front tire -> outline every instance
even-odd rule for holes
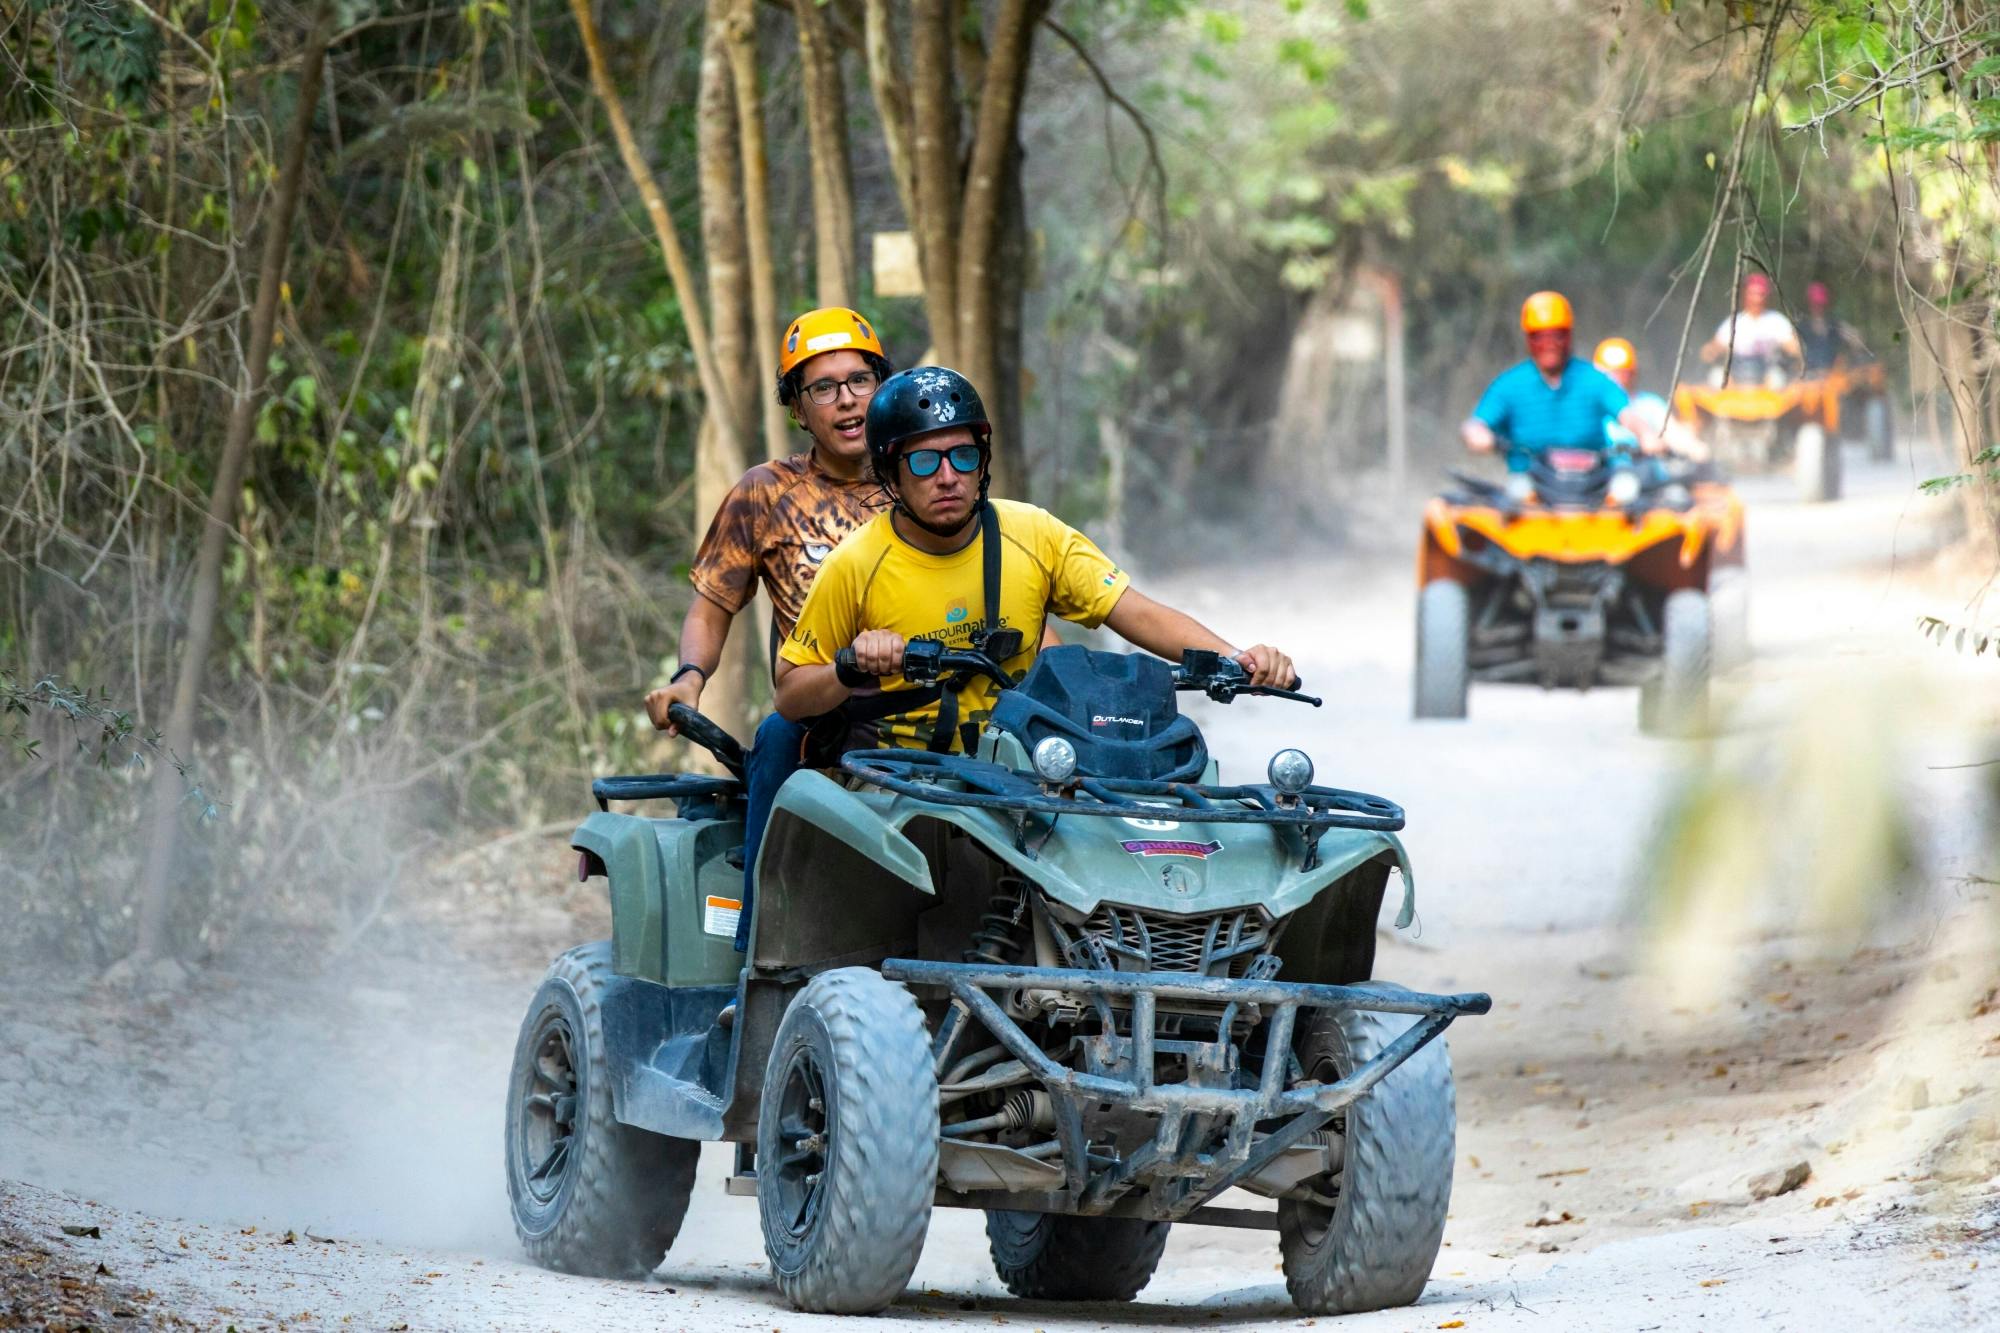
[[[1729,672],[1741,669],[1750,662],[1752,654],[1749,627],[1749,582],[1747,571],[1741,566],[1729,566],[1711,572],[1708,590],[1712,623],[1713,668],[1718,672]]]
[[[924,1018],[911,993],[870,969],[849,967],[813,977],[788,1007],[770,1051],[758,1123],[759,1207],[767,1255],[780,1289],[799,1310],[822,1313],[870,1313],[888,1306],[906,1286],[922,1251],[936,1187],[939,1126],[937,1085]]]
[[[1663,647],[1660,676],[1642,686],[1640,700],[1640,727],[1647,734],[1675,737],[1699,735],[1708,725],[1713,632],[1710,600],[1701,590],[1681,589],[1669,594],[1664,604]]]
[[[1839,499],[1841,490],[1841,453],[1838,441],[1830,437],[1819,422],[1806,422],[1799,426],[1794,437],[1794,463],[1802,500],[1808,503],[1832,502]]]
[[[1886,395],[1878,395],[1867,401],[1863,413],[1865,430],[1871,459],[1876,462],[1889,462],[1893,460],[1896,440],[1893,409]]]
[[[1159,1262],[1171,1228],[1168,1222],[993,1210],[987,1213],[986,1226],[994,1269],[1011,1293],[1021,1298],[1066,1301],[1130,1301],[1149,1282]]]
[[[561,1272],[605,1278],[642,1278],[658,1266],[678,1235],[694,1185],[700,1144],[635,1128],[616,1121],[601,1022],[601,991],[612,973],[610,942],[596,942],[570,951],[553,962],[524,1019],[513,1062],[506,1122],[507,1181],[515,1227],[524,1249],[537,1264]]]
[[[1282,1264],[1292,1301],[1307,1314],[1354,1313],[1411,1304],[1422,1294],[1441,1244],[1451,1190],[1455,1144],[1455,1097],[1448,1049],[1441,1037],[1429,1042],[1345,1111],[1341,1167],[1310,1183],[1319,1200],[1281,1199],[1278,1206]],[[1295,1047],[1309,1078],[1328,1083],[1353,1071],[1419,1021],[1415,1016],[1362,1010],[1318,1011],[1302,1023]],[[1402,990],[1387,983],[1370,983],[1384,989]]]
[[[1463,583],[1443,578],[1425,585],[1419,597],[1413,715],[1418,719],[1434,718],[1461,719],[1467,716],[1469,685],[1469,594]]]

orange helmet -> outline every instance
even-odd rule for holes
[[[887,359],[883,347],[870,322],[857,312],[846,307],[826,307],[809,311],[799,316],[789,325],[782,339],[778,372],[781,379],[811,357],[834,350],[851,349]]]
[[[1596,347],[1592,362],[1598,370],[1608,373],[1623,371],[1636,367],[1637,358],[1634,346],[1629,340],[1621,337],[1603,339]]]
[[[1573,315],[1570,304],[1563,295],[1554,291],[1538,291],[1526,299],[1521,312],[1521,327],[1523,332],[1530,334],[1546,330],[1559,329],[1567,330],[1573,328]]]

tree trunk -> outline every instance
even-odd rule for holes
[[[300,57],[300,81],[294,121],[276,182],[272,211],[266,223],[244,358],[209,499],[197,559],[190,610],[173,705],[163,739],[169,752],[191,759],[195,717],[217,619],[222,563],[231,534],[259,406],[266,384],[276,316],[314,111],[317,106],[332,18],[332,4],[321,0]],[[135,953],[143,957],[162,956],[167,950],[182,792],[179,775],[157,765],[152,786],[148,851],[141,878]]]
[[[803,97],[809,138],[815,239],[815,287],[818,306],[849,306],[853,305],[855,239],[853,187],[846,124],[846,93],[839,52],[819,0],[793,0],[799,38]]]
[[[731,71],[723,32],[739,0],[708,0],[709,21],[700,68],[696,123],[700,219],[706,276],[708,312],[717,371],[728,387],[723,403],[734,423],[736,441],[748,441],[753,414],[746,389],[753,373],[749,308],[749,248],[741,206],[740,150]],[[746,465],[747,452],[739,447],[733,463],[739,471]]]
[[[912,0],[912,159],[916,213],[912,220],[925,290],[924,296],[935,358],[947,364],[958,365],[962,358],[959,348],[958,248],[960,115],[954,87],[953,22],[956,12],[955,0]]]
[[[571,9],[587,56],[593,87],[605,108],[624,165],[645,206],[682,313],[704,398],[710,405],[722,409],[726,443],[739,459],[746,456],[747,431],[736,425],[745,418],[735,402],[742,385],[727,378],[718,367],[695,281],[665,200],[639,146],[611,77],[588,0],[570,0]]]
[[[864,15],[867,70],[889,162],[904,217],[913,231],[917,228],[918,213],[911,143],[912,132],[911,96],[894,39],[888,0],[866,0]]]
[[[736,617],[714,674],[703,688],[701,710],[746,745],[754,732],[757,673],[767,658],[768,621],[762,612],[769,599],[757,598]],[[716,512],[729,489],[739,480],[744,469],[741,457],[734,457],[720,437],[720,422],[712,409],[704,415],[698,429],[694,497],[696,514],[705,517]],[[683,762],[714,772],[718,769],[707,761],[707,753],[689,746]]]
[[[994,271],[1007,278],[995,295],[990,343],[993,353],[991,408],[999,444],[994,453],[993,493],[1027,500],[1030,457],[1025,433],[1024,382],[1026,372],[1023,341],[1026,294],[1031,278],[1026,202],[1020,179],[1022,151],[1016,142],[1005,172]]]
[[[1043,9],[1042,0],[1003,0],[994,26],[962,203],[962,222],[957,239],[958,271],[955,295],[957,314],[956,350],[961,369],[982,392],[1005,403],[1016,387],[1001,384],[999,241],[1004,230],[1009,178],[1019,171],[1018,117],[1031,55],[1033,32]],[[1018,493],[1021,441],[1013,440],[995,452],[994,491],[1003,494]],[[1024,274],[1016,272],[1006,275],[1015,300]]]
[[[774,391],[759,384],[764,358],[776,358],[780,332],[771,241],[768,158],[758,70],[755,0],[733,0],[731,16],[723,29],[733,83],[741,164],[743,215],[754,331],[754,347],[750,356],[750,376],[745,383],[745,392],[760,404],[765,456],[779,458],[790,452],[789,420]]]
[[[1947,397],[1948,416],[1954,426],[1955,466],[1972,474],[1974,480],[1957,488],[1968,538],[1987,562],[2000,558],[2000,514],[1995,508],[1996,487],[1986,479],[1994,464],[1974,461],[1987,446],[1983,433],[1991,378],[1982,365],[1975,327],[1976,310],[1947,309],[1937,321],[1942,354],[1939,371]]]
[[[976,0],[957,0],[953,26],[958,87],[963,104],[975,115],[981,103],[987,72],[987,59],[981,21]]]
[[[709,314],[717,373],[734,391],[727,399],[712,399],[697,449],[696,513],[712,514],[748,465],[744,442],[754,437],[747,387],[755,382],[748,313],[750,265],[741,194],[739,133],[725,29],[740,0],[709,0],[696,117],[699,195]],[[704,692],[704,707],[725,729],[738,730],[749,721],[752,664],[761,656],[762,645],[751,645],[754,633],[732,633],[731,648]]]

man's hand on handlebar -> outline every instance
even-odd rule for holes
[[[645,698],[645,708],[653,726],[671,737],[679,736],[679,728],[669,717],[670,706],[678,703],[698,711],[699,702],[706,679],[699,671],[689,671],[677,681],[649,692]]]
[[[1281,651],[1268,645],[1258,644],[1235,655],[1235,660],[1250,676],[1251,684],[1261,686],[1272,686],[1283,689],[1296,689],[1298,678],[1291,659]]]
[[[902,635],[888,630],[866,630],[855,638],[852,649],[856,669],[869,675],[882,676],[896,675],[902,672],[906,641]]]

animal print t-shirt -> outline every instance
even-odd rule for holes
[[[761,464],[747,471],[723,500],[690,568],[695,590],[734,615],[753,600],[760,577],[771,598],[777,638],[782,641],[794,626],[820,565],[844,537],[880,512],[887,502],[878,483],[870,479],[840,480],[821,470],[809,452]]]

